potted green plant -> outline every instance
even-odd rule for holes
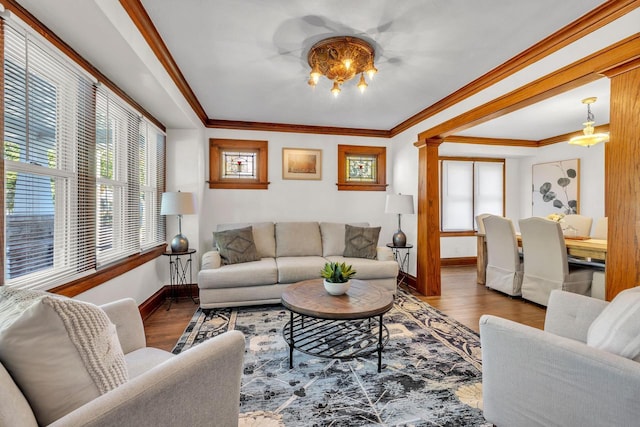
[[[356,272],[351,265],[346,265],[346,263],[330,262],[326,262],[320,273],[322,278],[324,279],[324,286],[328,293],[332,295],[342,295],[348,291],[350,284],[350,278],[356,274]]]

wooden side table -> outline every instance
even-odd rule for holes
[[[196,253],[196,249],[189,249],[184,252],[172,252],[168,251],[163,253],[163,255],[169,257],[170,275],[170,286],[171,294],[169,298],[170,302],[167,310],[169,310],[173,301],[177,301],[179,294],[179,288],[183,287],[188,290],[189,297],[197,304],[189,286],[193,284],[192,275],[192,256]]]
[[[414,246],[411,244],[407,244],[404,246],[396,246],[391,243],[387,243],[386,246],[392,249],[394,255],[394,259],[398,262],[399,268],[399,275],[398,286],[404,284],[408,286],[406,279],[408,273],[410,256],[410,251]]]

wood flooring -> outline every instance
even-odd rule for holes
[[[482,285],[476,284],[476,265],[461,267],[442,267],[442,295],[438,297],[417,296],[424,301],[477,332],[479,319],[482,314],[491,314],[542,329],[544,325],[545,308],[518,298],[512,298],[499,292],[491,290]],[[186,298],[172,302],[170,310],[166,310],[170,302],[167,301],[146,319],[144,323],[148,346],[156,347],[170,351],[188,324],[198,306],[190,298]]]

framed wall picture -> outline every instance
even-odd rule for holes
[[[322,150],[318,149],[309,149],[283,148],[282,154],[283,174],[283,179],[308,180],[320,180],[322,177]]]
[[[579,193],[580,189],[579,182],[579,159],[571,159],[538,164],[533,164],[532,169],[533,176],[532,183],[532,216],[545,217],[550,214],[579,214]]]

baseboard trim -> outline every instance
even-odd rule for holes
[[[171,285],[165,285],[159,289],[139,306],[139,309],[142,319],[145,320],[154,312],[163,305],[167,298],[171,298]],[[188,284],[190,285],[180,286],[176,289],[178,298],[189,298],[193,296],[195,299],[198,295],[198,288],[197,284]]]
[[[442,258],[440,261],[441,266],[460,266],[477,265],[477,257],[456,257],[454,258]]]

